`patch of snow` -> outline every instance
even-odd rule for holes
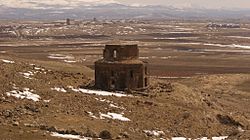
[[[15,62],[14,61],[2,59],[2,62],[10,64],[14,64]]]
[[[179,31],[174,31],[170,32],[167,33],[171,33],[182,34],[187,33],[193,33],[191,32]]]
[[[162,59],[169,59],[173,57],[169,56],[167,57],[159,57]]]
[[[161,76],[151,76],[149,77],[160,79],[189,79],[193,77],[175,77]]]
[[[84,137],[79,135],[65,134],[61,134],[54,132],[53,133],[52,131],[51,136],[56,137],[67,139],[71,139],[84,140],[92,140],[92,138]]]
[[[37,67],[34,67],[35,70],[38,70],[45,71],[45,69]]]
[[[38,29],[35,33],[36,35],[44,31],[44,29]]]
[[[153,50],[163,50],[163,49],[159,47],[155,49]]]
[[[218,137],[212,137],[212,140],[225,140],[229,137],[227,136],[222,136]]]
[[[198,138],[193,140],[226,140],[228,137],[229,136],[221,136],[219,137],[212,137],[212,139],[210,139],[206,137]],[[179,137],[174,137],[170,140],[192,140],[191,138]]]
[[[175,40],[179,38],[172,38],[164,37],[162,38],[152,38],[155,40]]]
[[[225,36],[231,38],[244,39],[250,39],[250,37],[240,36]]]
[[[28,88],[24,88],[22,91],[14,90],[11,91],[6,93],[8,95],[6,96],[11,96],[22,99],[27,99],[32,100],[36,102],[40,100],[40,96],[31,92],[33,92],[33,90],[31,90]]]
[[[42,100],[46,103],[48,103],[52,100]]]
[[[240,29],[246,30],[250,30],[250,28],[242,28]]]
[[[35,74],[33,72],[29,71],[27,72],[18,72],[22,75],[23,75],[24,78],[29,79],[34,79],[29,76],[33,76]]]
[[[128,97],[129,95],[124,94],[124,92],[117,93],[113,92],[102,91],[96,90],[83,89],[81,88],[76,89],[71,86],[69,86],[67,87],[71,89],[71,90],[75,92],[79,92],[87,94],[90,94],[102,96],[109,96],[124,97]]]
[[[92,112],[86,112],[90,115],[89,116],[95,119],[99,119],[99,118],[95,116]]]
[[[96,98],[94,98],[98,101],[105,102],[109,104],[110,107],[121,109],[126,109],[123,107],[121,107],[117,105],[112,101],[106,99]]]
[[[70,60],[64,60],[64,62],[69,63],[76,63],[78,61]]]
[[[125,117],[121,114],[113,113],[108,112],[108,114],[106,114],[100,113],[100,117],[101,119],[108,118],[116,120],[125,121],[129,121],[131,120]]]
[[[232,49],[228,50],[222,49],[205,49],[202,51],[207,52],[229,52],[233,53],[231,52],[238,53],[250,53],[250,50],[240,50]],[[202,53],[202,52],[201,51],[201,53]]]
[[[166,134],[162,131],[154,130],[143,130],[144,133],[150,136],[154,136],[158,137]]]
[[[7,31],[10,33],[14,35],[17,35],[15,31]]]
[[[57,59],[62,60],[66,59],[66,60],[70,59],[74,59],[74,57],[72,56],[70,56],[62,54],[49,54],[48,58],[53,59]]]
[[[201,43],[193,42],[189,42],[191,43],[173,43],[173,44],[186,45],[201,45]]]
[[[232,44],[232,46],[230,47],[237,48],[250,49],[250,46],[242,45]]]
[[[146,30],[147,29],[140,28],[138,29],[142,32],[145,32]]]
[[[130,26],[126,26],[126,27],[123,28],[125,29],[134,30],[134,28]]]
[[[220,44],[216,44],[206,43],[203,45],[210,46],[224,47],[237,48],[250,49],[250,46],[243,45],[233,44],[226,45]]]
[[[182,28],[178,27],[180,28],[175,28],[176,30],[187,31],[193,31],[195,29],[191,28]]]
[[[51,90],[58,91],[58,92],[62,92],[66,93],[68,91],[63,88],[55,87],[53,88],[51,88]]]
[[[139,57],[139,59],[149,59],[149,57]]]
[[[112,103],[112,101],[106,99],[98,98],[94,98],[98,101],[109,103]]]
[[[124,107],[120,107],[112,103],[111,102],[110,107],[121,109],[124,109]]]
[[[170,140],[189,140],[189,139],[182,137],[174,137]]]

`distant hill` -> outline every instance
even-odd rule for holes
[[[94,17],[98,19],[158,19],[211,19],[209,18],[218,19],[237,19],[241,18],[250,19],[250,10],[225,10],[221,9],[215,10],[209,9],[185,8],[181,9],[172,7],[160,6],[132,6],[124,5],[116,3],[110,3],[106,4],[82,5],[71,7],[55,5],[53,6],[39,5],[39,7],[26,8],[10,7],[5,6],[0,4],[0,19],[17,19],[40,20],[45,20],[43,19],[53,20],[69,18],[80,19],[93,19]]]

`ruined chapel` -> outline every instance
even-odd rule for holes
[[[133,89],[133,90],[142,88],[147,87],[148,83],[148,79],[147,76],[148,72],[147,67],[147,63],[144,62],[139,60],[139,52],[138,45],[106,45],[104,50],[103,53],[103,59],[99,60],[95,62],[95,86],[100,89],[107,90],[118,90]]]

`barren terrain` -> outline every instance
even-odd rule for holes
[[[241,23],[241,28],[214,28],[206,27],[208,21],[128,21],[84,21],[78,24],[66,25],[60,22],[8,21],[0,21],[0,133],[1,139],[62,139],[66,137],[78,139],[130,139],[134,140],[145,139],[175,139],[179,137],[197,139],[206,137],[210,139],[217,137],[232,139],[250,139],[250,49],[250,23]],[[93,65],[95,61],[102,58],[103,45],[111,43],[138,44],[140,48],[140,59],[148,62],[150,77],[150,87],[142,93],[112,92],[97,91],[93,88],[94,72]]]

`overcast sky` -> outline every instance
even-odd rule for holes
[[[118,1],[126,3],[130,3],[147,4],[152,4],[165,5],[169,5],[177,7],[198,7],[215,8],[250,8],[250,0],[118,0]]]
[[[214,9],[221,8],[243,8],[250,9],[250,0],[0,0],[0,5],[3,5],[11,7],[30,7],[35,6],[36,3],[42,4],[55,5],[60,5],[64,6],[66,5],[71,6],[75,6],[81,3],[81,4],[96,3],[114,3],[114,2],[131,5],[137,6],[142,5],[163,5],[176,7],[181,8],[186,7],[207,8],[216,8]]]

